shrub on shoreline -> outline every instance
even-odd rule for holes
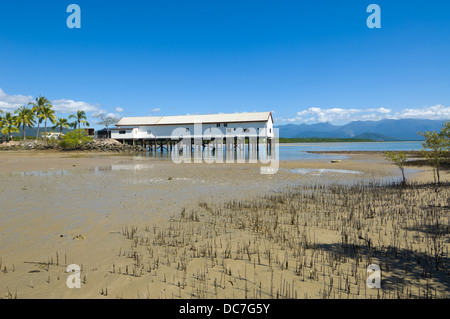
[[[78,129],[68,133],[63,136],[61,142],[60,140],[59,145],[62,149],[66,150],[75,149],[82,147],[92,140],[92,137],[89,137],[83,129]]]

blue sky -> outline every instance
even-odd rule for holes
[[[386,118],[417,118],[450,119],[450,1],[381,0],[311,1],[187,1],[155,0],[103,1],[88,0],[55,1],[15,0],[0,3],[0,109],[9,111],[42,94],[52,101],[59,116],[67,116],[79,109],[84,109],[95,124],[94,115],[101,113],[125,116],[172,115],[264,111],[273,111],[276,124],[329,122],[341,124],[354,120],[374,120]],[[81,7],[81,29],[68,29],[66,7],[73,2]],[[368,29],[366,7],[373,2],[381,7],[381,29]]]

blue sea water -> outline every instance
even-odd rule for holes
[[[326,151],[411,151],[413,150],[418,151],[422,149],[422,142],[418,141],[404,141],[400,142],[347,142],[337,143],[339,142],[331,143],[295,143],[279,144],[279,156],[280,160],[318,159],[343,159],[348,158],[344,155],[328,154],[321,154],[311,153],[309,152]]]
[[[422,149],[422,142],[416,141],[410,142],[361,142],[339,143],[306,143],[278,144],[279,153],[278,160],[336,160],[349,158],[348,156],[339,154],[315,153],[313,152],[330,151],[414,151],[418,151]],[[10,173],[9,176],[15,177],[19,176],[23,177],[28,176],[41,176],[39,177],[70,175],[72,171],[64,170],[54,170],[53,168],[48,170]],[[361,174],[361,172],[348,170],[312,169],[297,169],[292,172],[303,174],[321,174],[325,172],[348,174]],[[100,173],[103,171],[129,169],[134,170],[148,168],[152,166],[144,165],[139,162],[139,164],[125,165],[115,165],[115,167],[96,167],[93,173]],[[164,153],[158,152],[154,153],[152,152],[130,155],[137,158],[142,157],[153,157],[166,160],[171,160],[171,156],[168,156],[166,150]],[[262,146],[259,159],[266,159],[268,154],[264,154],[264,149]],[[247,151],[244,156],[247,161],[249,155]]]
[[[348,156],[340,154],[315,153],[313,152],[332,151],[336,152],[343,151],[414,151],[418,151],[422,149],[422,142],[418,141],[404,141],[400,142],[343,142],[321,143],[280,143],[278,147],[279,151],[278,156],[278,160],[332,160],[347,159]],[[171,154],[169,157],[165,149],[162,153],[158,150],[157,152],[149,152],[142,154],[137,154],[138,158],[142,156],[147,157],[156,158],[162,160],[172,160]],[[249,157],[248,145],[244,147],[244,153],[228,155],[227,156],[225,146],[222,151],[224,160],[228,157],[236,159],[235,155],[248,161]],[[258,159],[266,159],[265,147],[261,146],[258,157]]]

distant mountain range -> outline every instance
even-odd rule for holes
[[[295,124],[279,125],[274,127],[279,129],[279,137],[286,138],[347,138],[370,139],[378,141],[420,141],[424,138],[416,133],[420,131],[441,131],[443,120],[402,119],[400,120],[360,121],[354,121],[342,126],[334,125],[328,122],[324,123],[310,124]],[[26,136],[36,136],[37,127],[26,128]],[[22,129],[20,129],[20,133],[14,133],[13,136],[23,136]],[[63,132],[66,133],[72,129],[64,129]],[[44,132],[44,127],[40,127],[40,132]],[[51,127],[47,127],[47,131],[51,131]],[[54,131],[59,132],[59,128]]]
[[[362,121],[354,121],[342,126],[334,125],[330,123],[304,124],[291,124],[274,126],[279,129],[279,135],[283,138],[367,138],[379,141],[416,141],[423,140],[422,136],[418,135],[418,131],[440,131],[444,121],[438,120],[404,119],[398,120]]]

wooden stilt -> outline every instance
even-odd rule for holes
[[[257,137],[257,141],[256,148],[258,154],[259,152],[259,146],[260,140],[259,142],[259,137]]]
[[[270,154],[272,157],[274,146],[274,140],[272,139],[270,139]]]

